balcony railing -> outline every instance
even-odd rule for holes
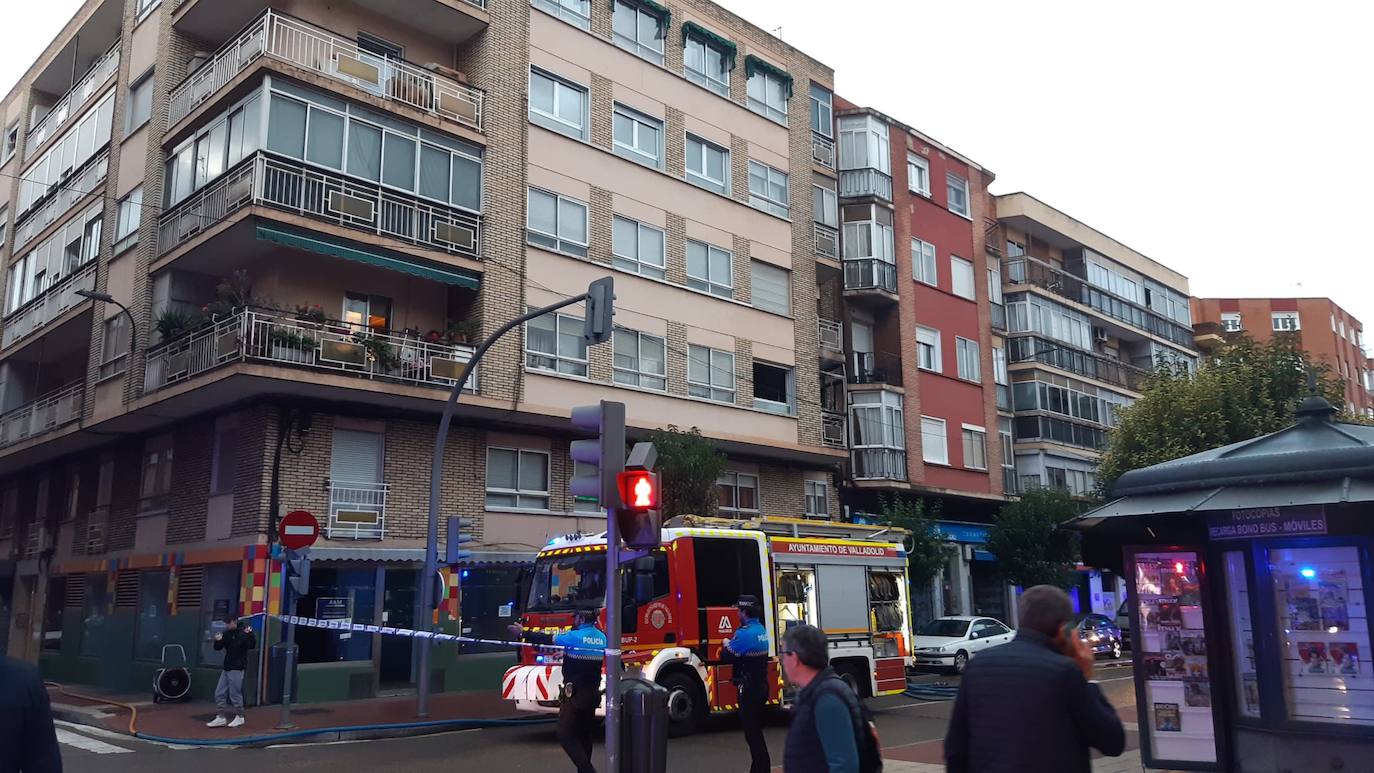
[[[855,480],[886,480],[907,481],[906,454],[905,449],[881,448],[862,448],[851,451],[852,468],[851,475]]]
[[[169,125],[174,125],[217,92],[260,57],[269,56],[343,81],[379,96],[479,130],[483,127],[483,94],[480,90],[402,60],[379,56],[358,48],[357,43],[289,16],[270,10],[217,52],[215,57],[172,90],[169,107]]]
[[[334,481],[329,484],[330,494],[329,517],[326,536],[330,539],[382,539],[385,535],[385,520],[388,483]]]
[[[878,290],[895,294],[897,290],[896,268],[895,264],[872,258],[861,258],[843,260],[845,290]]]
[[[336,321],[314,322],[301,320],[279,312],[251,310],[231,315],[184,337],[149,350],[144,389],[149,392],[185,381],[230,362],[251,361],[287,365],[311,370],[343,373],[363,378],[450,389],[473,354],[474,347],[424,340],[387,331],[364,329]],[[466,388],[475,392],[479,374],[475,371]]]
[[[105,549],[106,526],[108,522],[110,507],[106,504],[93,509],[88,516],[85,539],[85,554],[92,555],[103,553]]]
[[[901,386],[903,382],[902,365],[900,356],[887,352],[868,352],[856,351],[851,353],[849,384],[884,384]]]
[[[19,222],[14,235],[14,252],[18,252],[43,230],[91,193],[101,189],[108,173],[109,153],[105,151],[85,165],[82,171],[68,182],[53,186],[50,190],[51,197],[38,210],[32,210]]]
[[[828,413],[822,413],[822,442],[825,447],[842,448],[846,446],[846,423],[843,415]]]
[[[838,259],[840,254],[839,233],[837,229],[820,223],[813,223],[815,251],[818,256],[833,259]]]
[[[7,347],[35,332],[56,319],[84,299],[75,294],[80,290],[90,290],[94,288],[97,265],[96,261],[90,261],[87,265],[49,288],[36,298],[5,319],[3,337],[0,346]]]
[[[214,184],[194,194],[164,214],[159,222],[159,249],[164,254],[219,223],[231,213],[247,205],[259,204],[448,253],[477,259],[480,255],[480,215],[381,187],[378,185],[259,152],[234,168]]]
[[[888,201],[892,201],[892,179],[890,175],[874,168],[860,168],[862,169],[843,170],[839,171],[839,196],[843,198],[875,197]]]
[[[0,415],[0,449],[51,431],[79,419],[82,411],[84,381],[77,381],[47,393],[24,405]]]
[[[813,160],[821,166],[831,169],[835,168],[835,146],[833,140],[813,131],[811,144],[812,148]]]
[[[119,70],[119,49],[117,45],[94,64],[84,77],[55,104],[45,117],[32,127],[27,135],[24,157],[25,162],[31,160],[46,141],[54,135],[70,116],[78,114],[87,101],[97,94],[104,82]]]
[[[1090,284],[1085,280],[1032,257],[1004,261],[1004,274],[1008,282],[1015,284],[1028,284],[1048,290],[1052,293],[1090,307],[1107,316],[1190,349],[1194,346],[1192,329],[1131,301],[1126,300]]]
[[[841,322],[825,319],[818,319],[820,348],[824,351],[834,353],[843,353],[843,328]]]
[[[1008,360],[1013,363],[1026,362],[1036,362],[1054,367],[1103,382],[1139,391],[1150,374],[1149,371],[1124,362],[1088,352],[1048,339],[1035,336],[1008,338],[1007,343]]]

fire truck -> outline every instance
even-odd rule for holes
[[[710,714],[729,713],[738,707],[729,664],[722,662],[721,647],[740,625],[734,605],[742,593],[760,598],[770,639],[770,703],[786,707],[790,701],[778,663],[779,640],[788,627],[806,623],[820,627],[828,635],[832,667],[863,697],[901,693],[905,688],[912,641],[907,593],[905,531],[886,527],[780,517],[760,517],[750,520],[681,516],[664,525],[660,547],[621,569],[622,588],[638,585],[640,603],[627,607],[622,645],[627,672],[655,682],[667,689],[671,734],[689,734]],[[605,534],[568,536],[551,541],[538,555],[521,623],[529,630],[553,632],[569,629],[575,609],[603,607],[605,592]],[[555,713],[561,678],[558,653],[533,647],[522,649],[519,663],[504,674],[502,695],[524,711]]]

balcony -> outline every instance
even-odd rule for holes
[[[897,286],[897,273],[895,264],[873,258],[860,258],[843,260],[844,278],[844,291],[849,292],[875,292],[889,294],[892,300],[896,300]]]
[[[55,320],[70,309],[85,300],[76,294],[79,290],[90,290],[94,288],[97,268],[97,261],[91,261],[54,285],[6,318],[0,347],[6,348],[37,331]]]
[[[244,207],[260,205],[446,253],[479,259],[481,216],[460,209],[388,189],[371,183],[260,152],[246,159],[213,184],[197,192],[164,214],[159,221],[159,252],[165,254],[222,222],[228,215]]]
[[[15,229],[13,252],[18,253],[43,230],[92,193],[103,189],[102,184],[107,177],[109,154],[106,150],[95,159],[87,163],[78,175],[59,185],[54,185],[49,192],[50,198],[40,207],[24,216]]]
[[[887,448],[856,448],[851,451],[851,477],[856,480],[880,480],[907,481],[906,454],[905,449]]]
[[[839,234],[838,230],[823,224],[813,222],[813,228],[816,256],[838,261],[840,255]]]
[[[340,80],[375,95],[463,125],[478,131],[483,129],[483,91],[402,60],[379,56],[360,49],[356,43],[292,17],[269,11],[217,52],[212,59],[171,91],[168,126],[174,126],[230,82],[259,58],[266,56]]]
[[[841,322],[822,318],[818,320],[819,343],[822,356],[837,356],[843,359],[843,327]]]
[[[833,140],[813,131],[811,142],[813,161],[818,165],[833,170],[835,166],[835,146]]]
[[[252,310],[239,312],[176,340],[158,346],[148,351],[144,390],[150,392],[178,384],[219,367],[235,362],[260,362],[314,371],[340,373],[364,379],[450,390],[475,351],[471,346],[429,341],[388,331],[361,329],[338,321],[305,321],[283,312]],[[478,373],[474,371],[466,389],[475,391]]]
[[[119,71],[120,50],[117,45],[92,64],[91,68],[83,78],[57,101],[48,113],[29,130],[25,143],[24,162],[32,160],[47,140],[54,136],[71,116],[78,115],[89,100],[102,91],[106,81]]]
[[[840,170],[839,175],[839,197],[844,198],[859,198],[874,197],[889,202],[893,201],[892,180],[890,175],[874,168],[860,168],[862,169]]]
[[[1193,325],[1193,338],[1196,348],[1202,351],[1210,352],[1225,344],[1227,337],[1227,332],[1221,323],[1204,321]]]
[[[902,386],[903,380],[901,356],[886,352],[865,352],[857,351],[851,353],[849,383],[858,385],[869,384]]]
[[[329,518],[325,535],[330,539],[382,539],[385,535],[385,519],[388,484],[371,482],[348,482],[330,480],[329,485],[330,498],[329,507]]]
[[[1110,384],[1140,392],[1151,371],[1124,362],[1074,348],[1070,346],[1037,336],[1011,338],[1007,340],[1008,359],[1011,363],[1036,362]]]
[[[0,415],[0,448],[5,448],[34,437],[47,433],[78,420],[82,413],[84,383],[82,379],[47,393],[24,405]]]

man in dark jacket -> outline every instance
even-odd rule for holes
[[[36,669],[28,664],[5,657],[0,659],[0,773],[61,773],[63,768],[47,692]]]
[[[858,773],[861,767],[857,738],[862,722],[855,693],[829,667],[828,645],[825,633],[814,626],[801,625],[789,629],[784,636],[781,660],[787,681],[800,689],[792,708],[792,716],[784,753],[784,773]]]
[[[1094,659],[1091,651],[1072,628],[1073,606],[1065,592],[1053,586],[1041,585],[1025,590],[1018,603],[1019,632],[1012,642],[982,651],[966,667],[944,744],[947,773],[1091,773],[1089,746],[1109,756],[1119,756],[1125,748],[1125,732],[1120,718],[1092,679]]]
[[[214,649],[225,651],[223,665],[215,693],[218,711],[216,717],[208,723],[207,727],[238,727],[244,724],[243,684],[249,651],[256,648],[257,644],[250,625],[240,627],[237,620],[230,620],[225,631],[215,635]],[[227,719],[225,713],[231,706],[234,712],[233,719]]]

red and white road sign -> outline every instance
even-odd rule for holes
[[[318,538],[320,529],[318,521],[309,511],[297,510],[289,513],[282,518],[279,525],[279,535],[281,543],[285,548],[292,550],[300,550],[311,546]]]

